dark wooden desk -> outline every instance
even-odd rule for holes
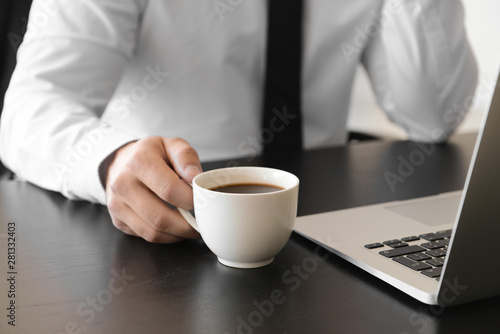
[[[104,207],[87,203],[66,200],[61,196],[18,181],[1,180],[0,185],[1,242],[0,333],[297,333],[450,333],[487,332],[497,324],[500,311],[500,299],[496,298],[448,309],[425,306],[343,260],[295,234],[271,265],[259,269],[239,270],[222,266],[200,240],[193,240],[171,245],[156,245],[125,235],[114,228]],[[420,147],[410,142],[372,142],[353,144],[349,147],[310,151],[297,157],[269,159],[255,158],[204,164],[205,169],[234,165],[267,165],[285,169],[297,174],[301,180],[299,215],[336,209],[428,195],[462,188],[476,136],[457,136],[447,145]],[[7,220],[15,222],[16,236],[15,298],[7,297],[10,287],[7,263]],[[15,327],[8,325],[9,304],[12,299],[15,303]],[[405,174],[391,188],[387,180],[388,173]],[[414,162],[413,168],[398,168],[404,160]]]

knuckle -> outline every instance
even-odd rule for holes
[[[125,223],[120,220],[116,219],[112,217],[112,222],[115,227],[116,228],[121,231],[122,231],[126,230],[127,226]]]
[[[113,193],[118,194],[125,194],[128,188],[127,181],[126,182],[127,178],[123,175],[125,174],[121,174],[117,176],[110,179],[108,183],[108,186],[112,194]],[[113,202],[113,200],[109,200],[108,205]]]
[[[155,145],[161,142],[161,137],[159,136],[148,136],[143,138],[137,142],[141,145],[145,145],[148,146],[152,144]]]
[[[169,141],[168,145],[173,148],[178,155],[191,154],[189,155],[195,154],[196,156],[197,152],[185,139],[181,138],[175,137],[174,138],[170,138]]]
[[[176,137],[171,137],[170,139],[169,137],[170,145],[177,146],[185,146],[185,145],[189,146],[189,145],[186,140],[182,139],[184,138]]]
[[[125,164],[125,169],[128,170],[132,171],[136,171],[140,170],[141,166],[143,166],[144,162],[147,162],[146,151],[141,149],[139,148],[141,147],[136,147],[135,149],[131,151],[130,155],[126,161]]]
[[[109,197],[108,195],[107,205],[108,211],[109,211],[112,218],[113,218],[113,213],[118,212],[119,210],[119,208],[118,201],[114,199],[114,196],[110,195]]]
[[[107,197],[107,201],[106,206],[111,217],[111,218],[115,219],[120,215],[123,210],[124,206],[123,203],[116,194],[112,192],[108,192]]]
[[[158,214],[158,215],[155,216],[152,221],[152,227],[156,230],[161,231],[165,230],[166,221],[164,218],[164,216]]]
[[[125,222],[118,218],[122,210],[122,206],[120,202],[111,198],[109,198],[107,204],[108,211],[113,225],[118,229],[122,231],[125,231],[128,227]]]
[[[175,201],[175,188],[174,183],[170,182],[167,182],[160,190],[159,194],[158,195],[160,198],[168,203],[176,202]]]
[[[197,156],[197,152],[193,147],[189,146],[183,146],[178,149],[177,154],[180,156]]]
[[[144,232],[142,236],[143,239],[151,243],[157,243],[161,242],[161,234],[157,231],[153,229],[149,229],[145,231]]]

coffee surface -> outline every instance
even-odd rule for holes
[[[255,184],[245,183],[243,184],[235,184],[227,185],[210,189],[210,190],[227,193],[249,194],[260,193],[267,193],[277,191],[285,189],[276,185],[264,184]]]

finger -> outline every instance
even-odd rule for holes
[[[130,227],[121,220],[118,219],[113,216],[111,216],[111,219],[113,224],[117,229],[126,234],[129,235],[137,237],[139,237],[139,235],[134,232]]]
[[[180,138],[163,138],[168,160],[172,165],[178,175],[182,177],[187,182],[191,182],[194,177],[202,172],[202,169],[198,154],[194,148],[190,146],[188,142]]]
[[[148,189],[141,187],[134,187],[134,196],[127,205],[146,223],[152,228],[158,231],[167,233],[171,235],[183,238],[200,238],[200,234],[188,224],[177,210],[171,208],[164,202]]]
[[[135,150],[131,159],[134,163],[129,165],[132,169],[132,175],[164,201],[173,205],[189,210],[193,209],[193,200],[191,187],[178,177],[175,171],[170,168],[167,163],[166,152],[160,152],[156,149],[139,149]],[[119,192],[130,192],[130,186],[118,183]]]
[[[129,207],[125,203],[121,202],[119,210],[114,210],[112,216],[113,223],[117,228],[125,233],[135,236],[139,236],[149,242],[156,243],[172,243],[181,241],[185,239],[181,237],[157,230],[153,228],[148,224]]]
[[[138,236],[125,222],[124,217],[126,217],[126,212],[129,208],[125,204],[119,200],[115,199],[115,195],[108,197],[108,201],[107,205],[108,209],[113,225],[119,230],[126,234],[134,236]]]

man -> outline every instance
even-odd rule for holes
[[[34,0],[27,33],[18,54],[18,63],[7,94],[2,118],[0,151],[3,162],[21,178],[69,197],[107,204],[114,225],[125,233],[138,236],[152,242],[172,242],[198,236],[169,204],[187,209],[192,209],[192,193],[188,184],[201,170],[200,161],[258,154],[261,142],[272,141],[273,129],[279,129],[295,116],[289,114],[286,105],[273,108],[274,116],[267,128],[261,126],[266,50],[267,2],[263,0],[168,1],[164,0]],[[476,66],[463,28],[463,8],[458,0],[353,0],[349,1],[316,0],[304,2],[303,21],[302,77],[303,143],[304,149],[345,143],[347,111],[355,70],[359,63],[365,66],[380,104],[390,119],[406,130],[410,139],[424,141],[444,141],[459,123],[448,113],[473,94],[476,81]]]

